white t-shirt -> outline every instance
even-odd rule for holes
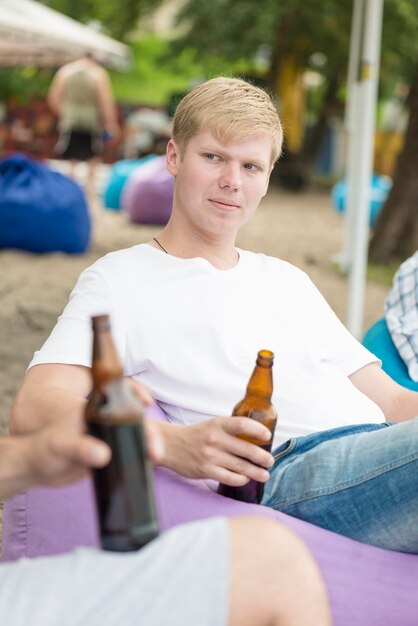
[[[144,243],[131,248],[108,254],[82,273],[56,326],[41,350],[36,352],[30,366],[44,363],[91,364],[91,315],[110,313],[113,333],[127,374],[143,382],[174,423],[192,424],[214,416],[229,416],[233,407],[243,396],[259,349],[269,349],[275,353],[273,402],[279,412],[274,446],[291,437],[348,424],[385,421],[380,408],[351,384],[348,375],[377,359],[347,331],[305,273],[282,260],[242,250],[238,264],[230,270],[219,270],[203,258],[183,259],[166,254]]]

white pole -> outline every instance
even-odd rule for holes
[[[345,274],[349,274],[354,236],[354,215],[355,209],[352,195],[350,191],[356,183],[355,174],[355,164],[357,159],[358,149],[356,142],[360,138],[356,132],[356,118],[358,114],[358,90],[360,78],[360,54],[362,39],[362,30],[364,23],[364,0],[354,0],[351,31],[347,86],[347,98],[344,121],[346,141],[346,165],[345,170],[346,190],[343,239],[342,249],[338,259],[341,271]]]
[[[364,300],[366,281],[368,249],[370,186],[370,181],[372,173],[376,108],[383,6],[383,0],[366,0],[366,8],[358,99],[358,107],[356,113],[356,133],[359,139],[356,143],[357,148],[356,161],[354,165],[356,185],[350,190],[354,208],[354,236],[349,275],[347,326],[354,336],[360,338],[363,331]]]

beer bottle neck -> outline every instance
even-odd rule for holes
[[[265,398],[271,400],[273,389],[273,379],[272,375],[273,357],[268,351],[259,351],[257,358],[256,365],[248,382],[246,396],[253,395]],[[265,352],[267,356],[264,355]]]
[[[92,372],[94,387],[99,388],[113,380],[119,379],[123,377],[123,371],[110,330],[110,325],[106,316],[100,316],[93,319],[93,343]]]

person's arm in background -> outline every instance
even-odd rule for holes
[[[67,73],[65,66],[57,71],[53,79],[48,92],[47,97],[47,102],[49,106],[53,113],[60,117],[61,111],[62,93],[66,78]]]
[[[243,435],[263,441],[269,441],[270,431],[259,423],[248,418],[215,417],[198,424],[188,426],[154,422],[149,422],[148,429],[160,436],[163,441],[164,452],[155,462],[190,478],[208,478],[234,486],[240,486],[252,479],[264,482],[270,478],[267,470],[273,463],[273,456],[260,447],[236,436]],[[91,376],[89,368],[83,366],[58,364],[42,364],[30,368],[26,374],[13,406],[10,421],[10,430],[12,434],[23,434],[36,431],[46,424],[58,420],[82,418],[87,397],[91,390]],[[135,384],[135,388],[146,405],[153,402],[148,391],[141,385]]]
[[[108,132],[110,135],[110,141],[117,142],[120,136],[120,129],[118,121],[117,108],[115,100],[113,96],[111,84],[108,74],[103,68],[98,67],[95,75],[98,98],[103,130]]]

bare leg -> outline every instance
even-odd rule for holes
[[[274,521],[250,517],[230,519],[231,541],[230,611],[228,626],[329,626],[332,622],[325,586],[318,567],[303,542],[292,532]]]
[[[71,159],[68,163],[68,175],[71,179],[75,180],[76,174],[76,161],[72,160]]]
[[[94,157],[87,162],[86,183],[85,185],[87,193],[92,197],[94,197],[96,193],[96,187],[95,189],[96,179],[96,173],[97,167],[100,162],[100,158]]]

